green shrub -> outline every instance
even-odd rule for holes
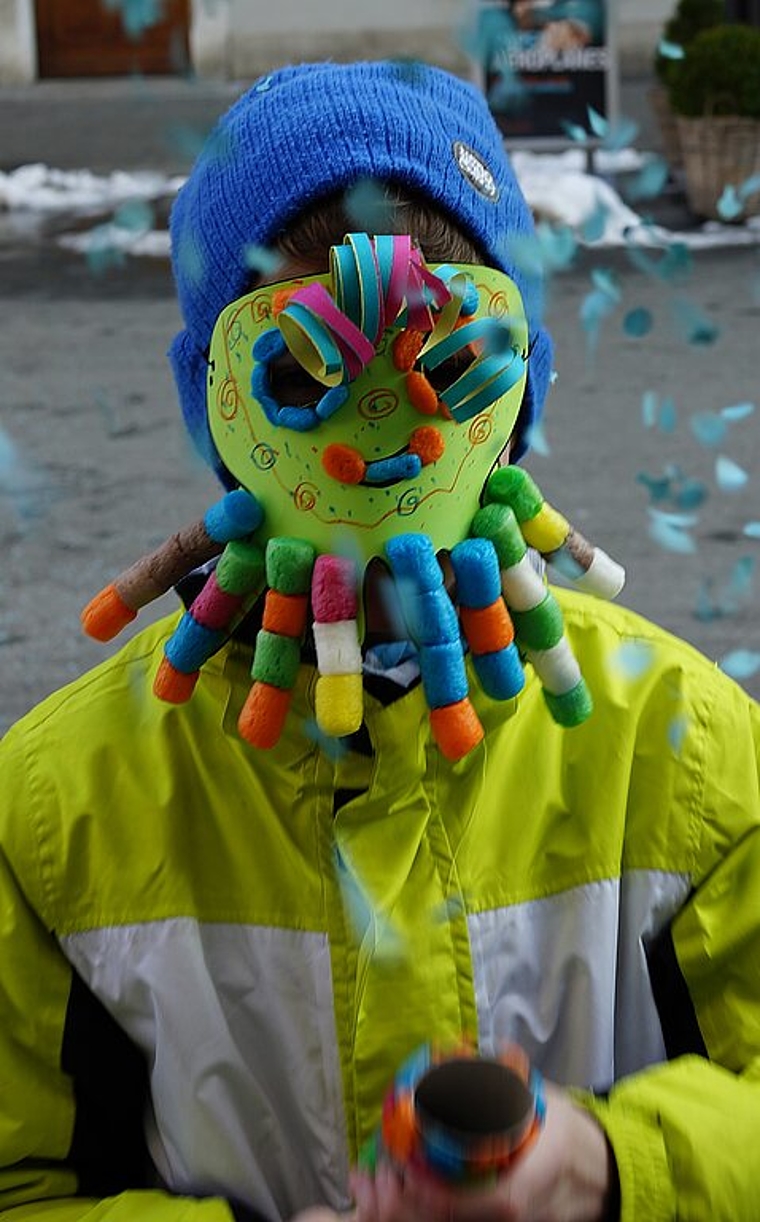
[[[679,0],[671,16],[663,27],[663,39],[669,43],[679,46],[685,50],[698,34],[704,30],[724,22],[725,18],[725,5],[723,0]],[[656,74],[663,83],[667,81],[675,66],[679,62],[658,53],[655,58],[654,66]]]
[[[740,24],[722,24],[699,33],[686,49],[684,59],[673,62],[673,69],[668,76],[667,85],[671,107],[677,113],[691,118],[707,114],[760,118],[760,29]]]

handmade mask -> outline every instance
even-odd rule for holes
[[[519,291],[503,272],[480,267],[447,266],[427,268],[408,237],[371,238],[357,233],[331,252],[331,274],[263,287],[227,307],[219,317],[211,341],[208,383],[208,408],[211,433],[220,456],[237,481],[256,496],[264,511],[266,536],[294,536],[308,540],[320,552],[339,552],[364,565],[374,555],[383,555],[385,542],[404,531],[425,532],[436,550],[451,547],[466,536],[485,481],[514,427],[526,378],[527,326]],[[277,394],[277,367],[283,360],[312,376],[316,394],[313,403],[297,406]]]

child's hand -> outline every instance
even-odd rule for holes
[[[402,1175],[388,1164],[380,1164],[374,1179],[364,1173],[355,1173],[352,1184],[356,1202],[356,1222],[601,1222],[611,1217],[608,1206],[616,1191],[616,1174],[613,1157],[602,1129],[590,1115],[575,1105],[563,1089],[547,1085],[547,1110],[545,1126],[534,1146],[507,1172],[501,1175],[495,1184],[484,1189],[452,1187],[411,1171]]]

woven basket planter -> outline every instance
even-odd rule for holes
[[[677,125],[684,172],[687,201],[692,212],[701,217],[720,220],[717,204],[726,186],[732,185],[738,189],[751,175],[760,174],[760,119],[725,116],[707,116],[692,118],[677,116]],[[760,213],[760,192],[756,192],[744,201],[744,210],[738,221]]]

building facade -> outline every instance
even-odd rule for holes
[[[391,56],[419,57],[457,71],[467,71],[466,38],[461,34],[475,0],[388,0],[381,5],[365,0],[323,0],[317,10],[297,0],[159,0],[153,5],[133,0],[0,0],[0,85],[26,84],[42,78],[124,76],[136,74],[193,75],[231,80],[248,80],[285,61],[329,57],[345,59]],[[616,8],[617,49],[623,72],[648,72],[663,23],[676,0],[609,0]]]

